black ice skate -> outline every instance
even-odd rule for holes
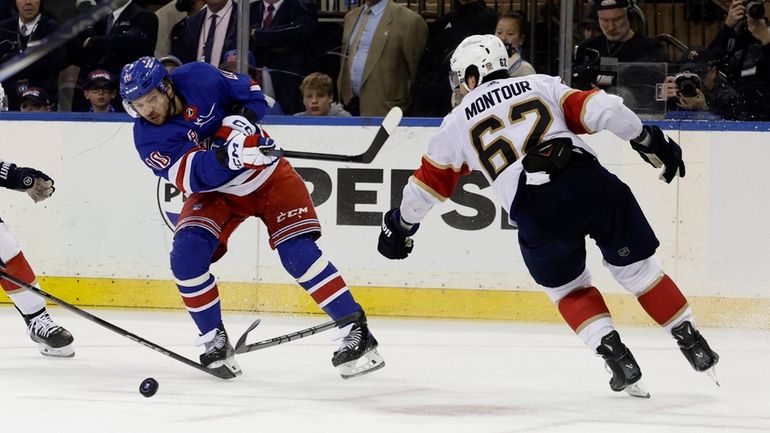
[[[698,331],[694,329],[690,321],[685,321],[672,329],[672,334],[676,341],[681,351],[694,369],[699,372],[705,372],[719,387],[719,383],[715,371],[715,366],[719,359],[719,355],[711,349],[705,339]]]
[[[612,373],[612,377],[609,383],[612,390],[617,392],[624,391],[632,396],[649,399],[650,395],[641,381],[642,374],[639,366],[629,349],[621,342],[620,337],[617,331],[613,331],[602,338],[601,343],[597,350],[604,360],[608,371]]]
[[[346,335],[341,336],[342,340],[341,346],[333,355],[332,362],[333,366],[337,367],[343,380],[369,373],[377,370],[383,368],[385,364],[383,359],[379,354],[377,350],[378,342],[370,332],[367,325],[366,317],[362,316],[360,319],[339,330],[340,334],[348,331]]]
[[[233,348],[229,341],[225,328],[221,326],[221,330],[217,328],[214,329],[196,339],[195,345],[205,345],[205,352],[200,355],[200,361],[202,365],[210,369],[218,369],[225,368],[229,370],[236,376],[241,375],[242,371],[235,359],[235,353]]]
[[[45,356],[70,358],[75,356],[75,352],[72,346],[74,339],[70,332],[53,321],[45,309],[41,309],[39,312],[24,316],[27,326],[28,334],[33,341],[37,343],[38,349]]]

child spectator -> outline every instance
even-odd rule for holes
[[[20,110],[23,112],[51,112],[51,102],[47,92],[43,88],[37,87],[29,87],[21,94],[20,101]]]
[[[295,116],[328,116],[349,117],[352,115],[343,108],[341,104],[333,102],[333,93],[332,80],[328,75],[318,72],[314,72],[305,77],[300,86],[300,91],[303,96],[303,101],[306,111],[300,113],[296,113]]]
[[[98,69],[91,72],[87,77],[84,87],[84,97],[89,101],[90,105],[89,112],[98,113],[115,113],[115,107],[111,104],[116,95],[116,85],[111,74],[105,70]]]
[[[495,35],[502,40],[507,50],[509,57],[508,64],[510,77],[517,77],[535,74],[535,69],[531,64],[523,60],[520,50],[526,38],[526,24],[523,15],[517,12],[511,12],[503,15],[498,19],[495,32]]]

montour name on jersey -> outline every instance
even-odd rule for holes
[[[496,88],[484,93],[469,105],[465,108],[466,120],[469,120],[473,117],[485,111],[506,100],[510,99],[523,93],[532,90],[528,81],[518,81]]]

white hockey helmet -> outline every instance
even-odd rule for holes
[[[496,35],[474,35],[466,38],[458,45],[453,54],[450,61],[450,85],[453,90],[458,90],[460,86],[465,84],[465,78],[467,70],[470,66],[475,66],[478,72],[479,78],[479,83],[484,82],[484,77],[499,70],[508,71],[508,53],[502,41]]]

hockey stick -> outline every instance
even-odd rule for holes
[[[4,81],[16,74],[84,31],[89,27],[93,25],[106,16],[114,10],[126,4],[129,0],[102,0],[100,3],[72,19],[58,28],[57,30],[40,40],[38,44],[23,51],[1,65],[0,66],[0,82]]]
[[[10,275],[2,270],[0,270],[0,279],[4,279],[13,283],[20,287],[33,292],[90,321],[106,328],[114,332],[130,339],[144,346],[199,370],[206,373],[222,379],[228,379],[236,377],[226,366],[211,369],[176,353],[125,330],[64,301],[38,288],[24,282]]]
[[[306,159],[328,161],[335,161],[359,163],[367,164],[372,162],[389,137],[400,122],[403,115],[402,110],[398,107],[393,107],[387,114],[384,119],[368,149],[363,153],[356,155],[333,154],[275,149],[270,154],[274,156],[281,156],[292,158]]]
[[[336,321],[330,321],[325,323],[288,334],[283,335],[251,344],[246,344],[246,340],[248,333],[252,331],[260,322],[259,318],[249,327],[239,339],[234,350],[236,354],[241,354],[263,349],[282,344],[313,335],[317,333],[325,331],[334,327],[346,325],[359,319],[363,314],[360,310],[354,313]]]

